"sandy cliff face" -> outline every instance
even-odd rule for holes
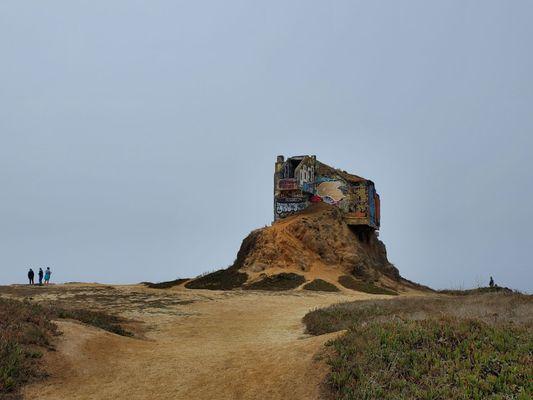
[[[372,231],[361,232],[345,223],[342,211],[335,207],[320,203],[314,205],[304,212],[279,221],[270,226],[253,231],[243,242],[232,268],[248,273],[252,278],[259,274],[283,270],[313,276],[323,274],[332,276],[349,274],[362,279],[374,281],[384,276],[392,280],[400,281],[399,271],[388,261],[385,246]]]
[[[422,288],[402,278],[397,268],[388,261],[385,246],[377,237],[373,230],[363,227],[356,227],[346,224],[342,209],[318,202],[302,212],[278,221],[267,227],[252,231],[243,241],[234,264],[227,269],[214,272],[188,282],[185,287],[193,289],[219,289],[226,290],[238,288],[272,290],[285,290],[299,288],[314,290],[304,285],[312,282],[319,287],[335,285],[334,289],[349,289],[374,293],[396,293],[410,288],[418,289]]]

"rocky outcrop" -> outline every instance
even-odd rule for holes
[[[229,285],[232,287],[254,288],[262,286],[256,282],[282,281],[271,277],[278,275],[297,274],[303,277],[302,284],[318,278],[336,285],[340,277],[351,276],[357,281],[390,288],[397,290],[413,284],[401,277],[397,268],[388,261],[385,245],[380,241],[374,231],[366,227],[355,227],[347,224],[344,219],[344,213],[339,208],[322,203],[317,203],[300,213],[275,222],[270,226],[252,231],[243,241],[234,263],[222,274],[220,270],[216,274],[224,277],[228,273],[239,275],[238,285]],[[186,287],[199,287],[194,279]],[[212,285],[208,288],[221,288],[226,285]],[[213,281],[208,275],[199,279]],[[246,280],[239,274],[246,274]]]
[[[344,222],[343,213],[340,209],[322,203],[314,205],[304,212],[277,222],[271,226],[253,231],[243,242],[232,268],[251,273],[266,271],[271,268],[306,271],[322,267],[334,267],[344,274],[348,273],[365,280],[376,280],[382,274],[394,280],[401,279],[398,270],[388,261],[385,246],[377,237],[374,231],[364,229],[359,231],[356,227],[350,226]]]

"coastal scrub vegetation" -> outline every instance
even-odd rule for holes
[[[308,333],[319,334],[342,330],[346,332],[328,343],[327,361],[331,369],[324,386],[334,399],[530,399],[533,391],[533,297],[514,293],[501,292],[484,294],[403,298],[345,303],[310,312],[304,318]]]
[[[44,305],[26,300],[22,301],[0,297],[0,398],[7,400],[21,400],[20,388],[30,382],[45,378],[46,374],[41,367],[41,359],[45,351],[54,350],[54,338],[61,334],[53,320],[58,319],[72,319],[117,334],[125,336],[132,336],[132,333],[123,328],[124,319],[101,311],[83,309],[65,308],[53,303]]]

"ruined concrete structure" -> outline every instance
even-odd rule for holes
[[[366,179],[329,166],[317,160],[315,155],[292,156],[285,160],[284,156],[279,155],[275,164],[274,183],[274,220],[278,220],[287,216],[305,210],[312,202],[324,202],[338,207],[344,211],[347,224],[364,230],[377,230],[380,226],[380,198],[372,181]]]

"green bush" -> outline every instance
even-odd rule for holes
[[[533,336],[531,331],[510,326],[494,327],[479,321],[454,319],[407,321],[398,319],[384,323],[374,322],[353,327],[347,334],[329,343],[334,350],[334,354],[329,361],[332,370],[326,381],[337,399],[381,399],[386,400],[415,399],[530,399],[533,392]]]
[[[329,343],[331,350],[327,356],[331,371],[326,380],[332,398],[344,400],[353,399],[514,399],[521,400],[530,399],[533,392],[533,296],[504,292],[458,296],[401,297],[388,300],[371,300],[342,303],[309,312],[303,319],[308,333],[319,334],[343,330],[348,332]]]
[[[69,309],[57,308],[52,311],[57,318],[66,319],[73,319],[92,326],[123,336],[133,336],[133,334],[122,327],[122,325],[125,321],[120,317],[98,311],[81,309]]]
[[[19,399],[19,388],[25,383],[42,376],[38,360],[41,356],[40,348],[51,348],[52,337],[57,334],[57,329],[50,319],[50,315],[45,308],[31,303],[0,298],[0,399]]]
[[[305,282],[305,277],[294,273],[281,273],[274,275],[268,276],[264,276],[261,280],[257,281],[245,286],[244,289],[249,290],[257,290],[280,291],[295,289],[296,288]]]
[[[148,282],[142,282],[144,285],[150,288],[159,289],[165,289],[174,287],[182,284],[190,280],[186,278],[178,278],[178,279],[170,281],[160,282],[156,283]]]
[[[376,286],[372,283],[360,281],[353,278],[353,277],[346,275],[342,275],[338,280],[341,285],[349,289],[350,289],[366,293],[375,294],[398,295],[398,293],[392,290]]]
[[[316,291],[337,292],[341,290],[336,286],[335,285],[321,279],[316,279],[308,283],[303,286],[303,289],[307,290]]]
[[[249,276],[245,273],[241,273],[234,269],[223,269],[199,277],[190,281],[185,284],[185,287],[189,289],[198,289],[221,290],[230,290],[241,287],[246,281]]]

